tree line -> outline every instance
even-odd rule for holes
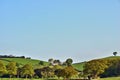
[[[68,79],[72,77],[77,75],[78,73],[79,72],[72,67],[72,61],[73,63],[72,58],[71,60],[70,58],[66,60],[65,63],[66,64],[57,64],[60,63],[60,61],[58,60],[54,60],[54,62],[52,62],[52,59],[49,59],[50,64],[47,66],[45,66],[41,68],[34,69],[32,65],[30,64],[26,64],[21,67],[20,65],[15,62],[9,62],[6,66],[1,60],[0,63],[0,77],[3,78],[9,78],[7,77],[12,78],[16,78],[14,77],[19,78],[47,78],[45,79],[57,77],[60,78]],[[55,62],[56,64],[54,64]]]
[[[0,55],[0,58],[24,58],[31,59],[31,57],[20,56],[8,55]]]

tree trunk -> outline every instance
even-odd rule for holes
[[[26,75],[26,80],[27,80],[28,75]]]
[[[10,80],[11,80],[12,75],[10,75]]]

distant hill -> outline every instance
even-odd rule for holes
[[[39,65],[40,60],[33,59],[19,58],[0,58],[0,60],[4,62],[6,64],[7,64],[12,61],[17,63],[18,64],[22,66],[23,65],[27,64],[31,64],[35,67],[33,68],[41,67],[43,67]],[[48,65],[48,62],[43,61],[44,66]]]

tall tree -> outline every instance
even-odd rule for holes
[[[54,70],[52,68],[48,67],[44,67],[44,69],[43,67],[41,71],[42,77],[49,79],[47,78],[52,77],[54,76]]]
[[[21,75],[25,76],[27,80],[28,76],[33,77],[34,73],[34,70],[31,64],[27,64],[22,67]]]
[[[92,60],[86,63],[84,67],[84,71],[83,71],[85,75],[92,76],[94,78],[98,78],[98,75],[102,74],[108,66],[107,67],[107,62],[103,60],[99,60],[101,59],[97,60]]]
[[[15,75],[17,75],[17,67],[15,62],[9,62],[9,64],[7,66],[7,71],[10,77],[10,78]]]
[[[52,58],[51,58],[47,61],[51,64],[49,65],[53,65],[53,63],[54,59]]]
[[[71,66],[73,61],[71,58],[68,58],[66,61],[67,66]]]
[[[116,56],[117,54],[117,52],[113,52],[113,55]]]
[[[4,62],[0,61],[0,76],[1,76],[3,75],[7,72],[6,67],[3,63]]]
[[[62,70],[61,75],[62,77],[68,79],[72,77],[73,76],[77,75],[78,73],[72,66],[68,66],[66,67]]]

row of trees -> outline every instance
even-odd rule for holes
[[[20,68],[17,66],[16,62],[10,62],[5,66],[3,62],[1,60],[0,62],[0,76],[3,77],[8,77],[9,75],[10,79],[12,77],[16,77],[16,76],[20,77],[18,76],[24,77],[28,78],[26,77],[31,76],[31,78],[34,74],[34,70],[32,66],[33,65],[27,64]]]
[[[68,59],[64,62],[66,62],[66,66],[60,65],[62,64],[56,65],[52,65],[41,67],[43,68],[34,69],[32,65],[30,64],[26,64],[21,67],[14,62],[10,62],[6,65],[4,65],[4,64],[1,60],[0,63],[0,77],[7,77],[12,78],[10,77],[25,78],[34,78],[32,77],[37,78],[45,78],[56,77],[56,75],[59,79],[60,77],[65,78],[71,78],[73,76],[77,75],[78,73],[72,66],[72,59]]]
[[[8,55],[0,55],[0,58],[27,58],[24,56],[20,56]],[[31,57],[26,57],[29,58]]]

